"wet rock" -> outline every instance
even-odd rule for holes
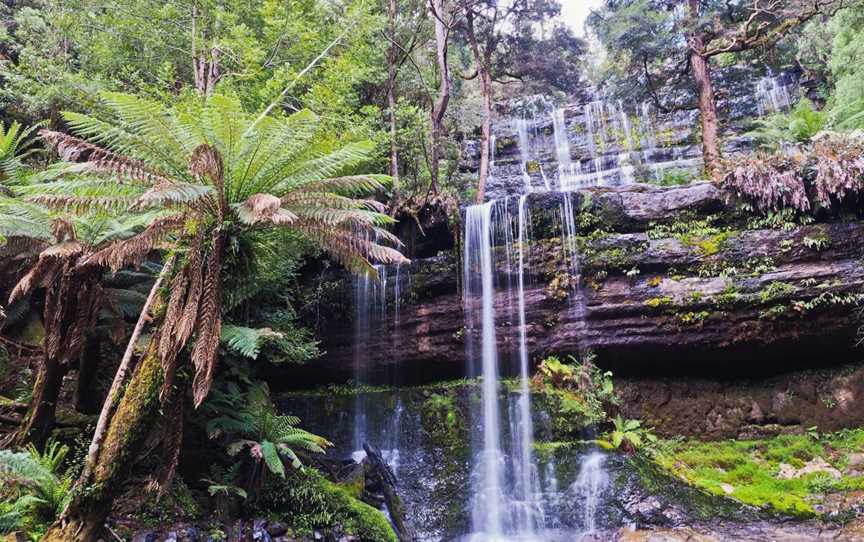
[[[280,537],[287,533],[287,528],[283,523],[277,522],[272,522],[267,525],[267,531],[271,537]]]
[[[791,465],[784,463],[780,463],[778,473],[776,477],[779,479],[791,479],[800,478],[809,474],[818,473],[825,473],[836,479],[842,478],[841,472],[829,464],[821,457],[815,457],[798,470]]]

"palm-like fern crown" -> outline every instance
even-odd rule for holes
[[[376,274],[369,260],[387,264],[408,261],[396,250],[379,243],[400,244],[384,227],[392,222],[378,201],[354,198],[383,189],[387,177],[371,175],[343,175],[368,159],[372,148],[369,143],[356,143],[328,153],[318,152],[312,142],[317,130],[315,115],[304,111],[285,118],[248,116],[234,99],[216,95],[189,111],[169,111],[159,104],[122,94],[108,93],[102,97],[116,118],[110,122],[74,113],[63,115],[78,137],[46,130],[41,134],[69,164],[54,172],[57,181],[45,184],[41,193],[29,193],[27,199],[54,209],[81,212],[106,211],[159,212],[144,231],[130,239],[117,242],[82,259],[78,265],[117,269],[141,260],[167,236],[177,237],[182,257],[170,281],[168,298],[158,339],[158,353],[165,377],[161,397],[166,398],[172,389],[178,354],[194,336],[191,356],[194,367],[193,389],[196,407],[206,398],[213,380],[220,343],[223,281],[222,268],[228,247],[242,246],[247,233],[288,226],[304,235],[352,270]]]
[[[372,175],[337,176],[368,160],[372,148],[369,143],[354,143],[329,153],[316,152],[312,141],[317,129],[317,118],[306,110],[286,118],[266,117],[255,120],[243,111],[236,100],[217,95],[190,111],[172,113],[161,105],[125,94],[105,93],[103,99],[116,118],[110,122],[75,113],[63,114],[77,137],[43,129],[42,135],[68,162],[78,162],[56,172],[65,179],[49,184],[51,190],[30,199],[55,208],[82,210],[100,208],[114,211],[158,209],[166,212],[157,225],[160,231],[189,229],[190,220],[198,228],[217,228],[228,234],[269,227],[288,226],[302,232],[352,270],[375,273],[368,260],[394,264],[405,260],[400,253],[375,241],[399,242],[383,228],[391,222],[378,202],[353,198],[382,189],[388,178]]]

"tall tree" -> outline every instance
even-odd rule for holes
[[[550,36],[534,37],[534,27],[560,14],[560,3],[556,0],[510,0],[503,2],[495,0],[461,0],[460,6],[463,15],[460,27],[473,57],[475,70],[470,77],[478,79],[482,98],[483,121],[481,126],[480,157],[478,179],[477,202],[485,200],[486,185],[490,170],[492,119],[495,94],[493,84],[517,80],[535,79],[561,83],[567,81],[563,86],[570,87],[572,82],[557,74],[527,62],[520,49],[512,44],[531,44],[538,51],[543,49],[543,44],[552,41],[563,44],[578,42],[561,26]],[[559,60],[570,59],[572,51],[559,56]],[[570,65],[570,69],[578,73],[578,66]],[[561,41],[562,36],[567,36],[572,39]]]
[[[62,518],[49,530],[45,540],[86,541],[95,539],[120,484],[134,466],[136,449],[147,436],[162,405],[182,397],[187,385],[196,408],[207,398],[217,367],[226,272],[255,250],[257,235],[274,228],[292,228],[356,272],[376,273],[369,260],[385,263],[405,262],[400,253],[373,240],[398,243],[383,227],[392,222],[378,202],[353,198],[382,189],[383,176],[350,174],[369,158],[373,146],[360,142],[327,152],[312,143],[318,127],[316,116],[304,111],[287,118],[246,115],[237,101],[214,94],[206,103],[180,113],[128,95],[106,94],[102,98],[117,120],[107,121],[69,112],[63,117],[81,138],[57,132],[44,132],[45,139],[67,160],[84,160],[72,167],[88,173],[87,198],[93,208],[109,200],[114,209],[125,202],[131,210],[157,209],[165,212],[141,234],[103,249],[88,257],[86,262],[116,268],[133,256],[150,252],[161,238],[174,238],[177,257],[169,259],[162,273],[168,288],[157,293],[155,302],[160,308],[146,347],[127,384],[106,400],[112,414],[103,432],[97,429],[75,496]],[[191,381],[174,378],[186,359],[191,368]],[[56,197],[56,205],[67,206],[72,195]]]
[[[714,175],[720,155],[719,125],[715,84],[711,63],[715,57],[773,46],[787,34],[820,14],[833,12],[849,4],[850,0],[749,0],[738,2],[728,2],[716,0],[607,0],[603,9],[591,15],[590,23],[597,32],[614,61],[630,76],[636,76],[659,108],[666,111],[685,108],[698,108],[701,121],[703,156],[706,172]],[[696,95],[696,105],[676,91],[688,88]],[[660,94],[673,90],[665,101]]]

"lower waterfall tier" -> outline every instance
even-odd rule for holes
[[[856,220],[808,224],[757,219],[726,205],[726,196],[707,182],[668,190],[637,185],[622,189],[528,195],[527,203],[532,217],[532,235],[526,254],[525,308],[526,336],[533,366],[548,354],[562,355],[593,351],[597,364],[622,376],[651,372],[673,376],[695,375],[752,376],[803,367],[818,368],[855,361],[856,309],[864,283],[864,223]],[[438,257],[416,261],[398,293],[397,315],[391,300],[363,323],[368,332],[358,342],[354,322],[334,310],[323,322],[325,356],[308,367],[287,367],[284,382],[292,382],[291,374],[302,374],[305,382],[338,383],[361,376],[364,383],[419,384],[464,377],[467,373],[465,345],[467,331],[460,288],[461,274],[457,256],[448,251]],[[513,289],[499,288],[494,298],[499,356],[503,375],[514,375],[518,370],[519,323]],[[497,280],[517,282],[517,261],[496,246]],[[577,231],[568,237],[561,220],[562,198],[569,198]],[[569,247],[575,247],[579,276],[574,276]],[[345,290],[342,299],[351,299],[349,281],[335,276]],[[516,199],[500,203],[515,209]]]

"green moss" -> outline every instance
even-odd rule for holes
[[[773,282],[759,292],[759,298],[762,304],[766,304],[776,299],[786,297],[795,292],[796,288],[791,284],[784,282]]]
[[[728,232],[721,232],[716,234],[708,236],[684,236],[682,240],[685,245],[691,246],[697,248],[702,255],[709,256],[719,253],[724,247],[731,234]]]
[[[784,515],[799,517],[817,516],[816,505],[833,493],[856,490],[864,485],[864,476],[847,476],[836,481],[827,479],[825,473],[813,473],[799,478],[781,479],[777,476],[781,463],[799,468],[819,456],[842,469],[848,459],[848,455],[860,449],[864,441],[864,428],[822,436],[820,440],[810,435],[784,435],[764,440],[707,442],[693,441],[663,441],[658,447],[653,459],[664,470],[694,486],[714,495],[728,497],[749,505]]]
[[[706,311],[692,312],[679,313],[675,315],[676,320],[680,325],[689,326],[700,325],[706,321],[710,316],[710,312]]]
[[[308,535],[317,530],[328,532],[340,526],[349,534],[370,542],[396,542],[397,538],[385,515],[380,511],[362,502],[353,496],[349,490],[331,482],[313,469],[298,469],[288,473],[286,479],[271,479],[266,485],[257,501],[249,505],[251,514],[258,514],[275,519],[283,523],[296,534]]]
[[[657,297],[649,299],[644,302],[645,305],[652,308],[658,308],[671,306],[673,303],[673,299],[669,296],[664,296],[662,297]]]

